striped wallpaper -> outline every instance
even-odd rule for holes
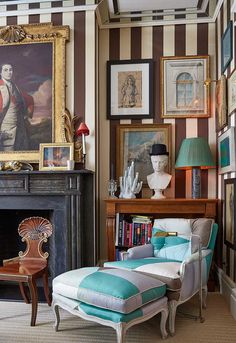
[[[216,66],[217,74],[217,79],[219,79],[221,72],[221,38],[230,20],[235,21],[234,14],[230,13],[230,9],[234,1],[226,0],[224,3],[217,19],[216,26],[216,36],[217,58],[217,62]],[[223,250],[223,257],[222,261],[223,265],[222,268],[231,279],[236,283],[236,251],[235,251],[223,243],[221,245],[221,254]],[[229,173],[218,176],[218,196],[220,199],[224,199],[224,179],[234,178],[236,177],[236,173]],[[225,72],[226,77],[229,77],[231,73],[236,67],[236,55],[235,50],[236,46],[235,41],[235,26],[233,29],[233,57],[232,61],[229,66]],[[220,135],[224,132],[230,127],[235,126],[236,120],[236,113],[233,113],[228,119],[229,125],[222,130],[219,134]],[[222,216],[222,227],[224,227],[224,216]],[[221,234],[221,242],[223,242],[223,231]]]

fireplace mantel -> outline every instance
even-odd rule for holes
[[[49,211],[49,216],[54,228],[53,234],[50,238],[50,261],[49,266],[52,277],[68,270],[82,267],[95,265],[97,257],[96,254],[96,235],[94,221],[94,176],[93,172],[86,170],[75,170],[73,171],[31,171],[9,172],[0,172],[0,211],[9,210],[35,210],[33,211],[42,210]]]

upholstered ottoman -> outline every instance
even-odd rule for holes
[[[167,338],[166,325],[168,314],[167,298],[164,296],[166,291],[166,285],[162,282],[153,278],[136,272],[109,268],[89,267],[75,270],[69,271],[58,276],[53,281],[53,301],[52,306],[56,317],[55,328],[57,332],[60,320],[59,313],[59,307],[60,307],[81,318],[112,327],[116,330],[118,343],[124,342],[125,334],[128,328],[149,319],[161,311],[161,322],[160,327],[162,338]]]

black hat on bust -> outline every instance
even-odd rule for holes
[[[156,155],[169,155],[169,152],[167,152],[166,145],[162,144],[153,144],[151,150],[149,154],[151,155],[149,156]]]

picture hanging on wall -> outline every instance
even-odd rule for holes
[[[236,109],[236,69],[234,69],[234,70],[231,74],[228,80],[228,115],[231,115]]]
[[[117,126],[116,137],[116,143],[117,141],[116,149],[117,153],[116,158],[116,177],[122,176],[127,168],[133,160],[135,163],[135,172],[139,172],[139,179],[145,184],[147,184],[147,176],[153,172],[152,164],[151,163],[150,152],[152,145],[158,143],[167,145],[167,150],[169,153],[168,165],[167,169],[168,173],[171,173],[171,124],[144,124],[126,125],[125,124]]]
[[[210,87],[205,86],[205,82],[209,77],[209,56],[187,56],[182,57],[161,57],[160,71],[161,79],[161,109],[162,111],[161,116],[164,118],[171,118],[210,117],[210,108],[209,97]]]
[[[236,220],[236,208],[235,210],[236,202],[236,180],[235,178],[233,179],[225,179],[224,182],[225,197],[224,208],[224,216],[225,220],[224,227],[224,243],[235,250],[236,250],[236,224],[235,226]]]
[[[221,44],[221,73],[223,74],[226,69],[229,65],[232,59],[233,55],[232,39],[233,33],[233,23],[234,22],[230,21],[222,37]]]
[[[225,75],[222,75],[216,84],[216,130],[219,131],[221,130],[227,125],[228,121],[227,108],[227,104],[226,89],[227,81]]]
[[[107,62],[107,119],[134,119],[149,118],[153,117],[153,60],[149,59],[143,59],[141,60],[132,60],[110,61]]]
[[[235,145],[235,128],[233,127],[224,132],[219,138],[218,141],[219,161],[219,173],[221,174],[229,172],[233,172],[236,171],[236,166]]]

